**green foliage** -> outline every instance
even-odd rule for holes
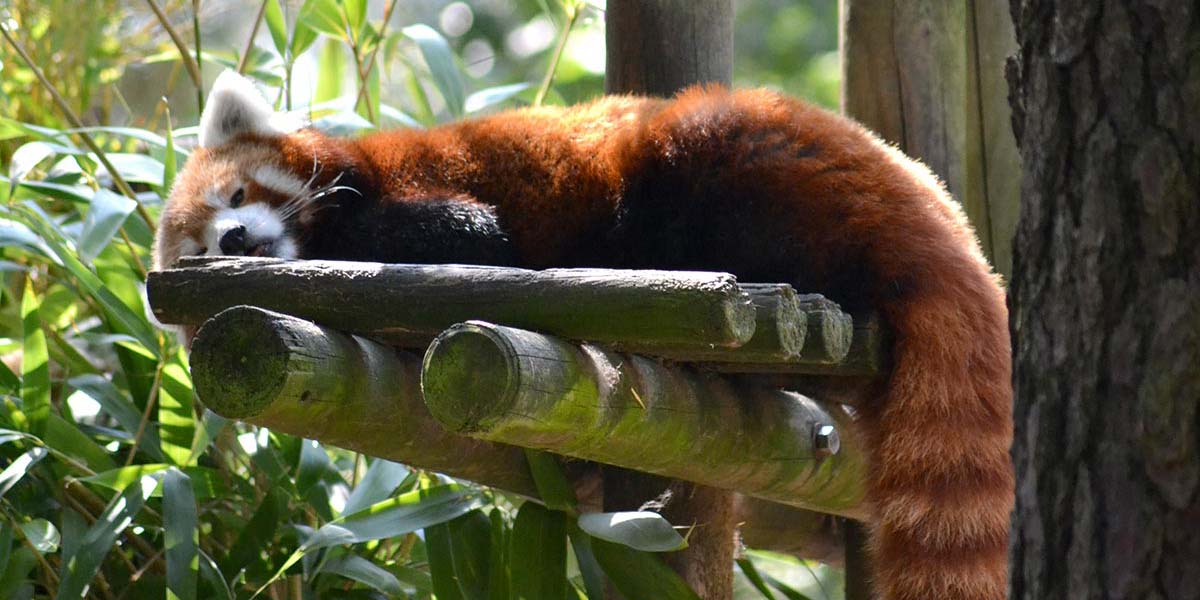
[[[434,598],[600,598],[606,572],[629,597],[694,598],[654,552],[675,550],[686,543],[674,527],[654,513],[578,516],[573,493],[553,457],[531,451],[529,460],[547,507],[393,463],[225,420],[194,401],[184,348],[153,325],[141,299],[155,222],[195,139],[196,92],[179,58],[196,50],[176,47],[145,4],[98,0],[81,11],[76,0],[12,0],[0,14],[6,28],[87,127],[76,130],[11,44],[0,47],[0,103],[0,392],[0,598]],[[341,136],[381,127],[422,127],[515,104],[576,102],[601,93],[603,77],[594,60],[603,55],[602,2],[566,0],[417,4],[359,0],[266,0],[261,36],[250,46],[229,15],[253,17],[259,2],[156,0],[183,41],[204,39],[200,58],[206,78],[245,59],[245,70],[265,84],[280,108],[306,111],[318,126]],[[808,59],[832,48],[831,9],[822,4],[787,5],[779,15],[743,2],[738,22],[741,81],[810,86],[811,95],[829,103],[830,69]],[[839,596],[836,575],[784,557],[751,552],[737,567],[739,597],[822,598]],[[818,46],[787,37],[804,26]],[[743,29],[769,25],[765,41]],[[380,17],[400,4],[388,24]]]

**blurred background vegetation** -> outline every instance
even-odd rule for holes
[[[562,577],[568,597],[595,597],[593,559],[569,554],[558,571],[530,567],[527,555],[544,556],[526,532],[548,512],[531,503],[361,455],[222,420],[193,401],[185,351],[147,319],[141,296],[154,225],[174,176],[193,146],[203,89],[225,68],[244,69],[281,108],[304,112],[325,130],[348,136],[379,127],[420,127],[533,102],[575,103],[603,93],[604,0],[500,0],[396,2],[389,0],[154,0],[8,0],[0,5],[0,24],[7,38],[0,52],[0,358],[0,598],[249,598],[257,592],[268,598],[509,598],[530,577]],[[832,0],[737,2],[735,84],[773,87],[833,108],[837,104],[836,2]],[[736,566],[739,598],[840,598],[842,587],[837,569],[752,550]],[[324,543],[338,527],[355,532],[352,543]],[[548,71],[563,35],[567,35],[557,70]]]

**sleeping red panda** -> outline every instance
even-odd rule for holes
[[[1012,433],[1009,335],[1004,295],[959,207],[930,172],[849,119],[769,91],[696,87],[669,100],[619,96],[567,108],[526,108],[430,129],[383,132],[342,140],[284,122],[247,80],[228,72],[217,80],[201,119],[200,146],[179,175],[163,215],[154,251],[154,269],[166,268],[183,255],[220,254],[406,262],[461,262],[529,267],[612,267],[726,271],[744,281],[792,283],[802,291],[823,293],[852,311],[870,307],[882,313],[894,335],[893,366],[881,398],[859,409],[870,458],[868,489],[875,519],[870,525],[876,592],[887,600],[998,600],[1005,597],[1008,530],[1014,483],[1009,454]]]

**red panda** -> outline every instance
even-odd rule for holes
[[[229,72],[218,78],[201,121],[200,145],[176,180],[154,246],[154,268],[166,268],[183,255],[222,254],[408,262],[470,262],[528,267],[613,267],[726,271],[745,281],[793,283],[800,290],[823,293],[853,311],[871,307],[883,315],[894,336],[893,365],[881,395],[861,408],[861,425],[869,444],[870,539],[877,595],[888,600],[999,600],[1005,597],[1008,529],[1013,497],[1010,349],[1004,294],[960,209],[930,172],[849,119],[770,91],[696,87],[667,100],[616,95],[569,108],[525,108],[430,129],[381,132],[342,140],[288,124],[272,110],[249,81]]]

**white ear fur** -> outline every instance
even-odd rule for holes
[[[251,80],[227,69],[219,75],[210,91],[206,105],[200,120],[199,133],[199,146],[206,148],[218,146],[243,133],[252,133],[266,136],[284,134],[295,130],[302,124],[285,113],[276,113],[260,93]]]

